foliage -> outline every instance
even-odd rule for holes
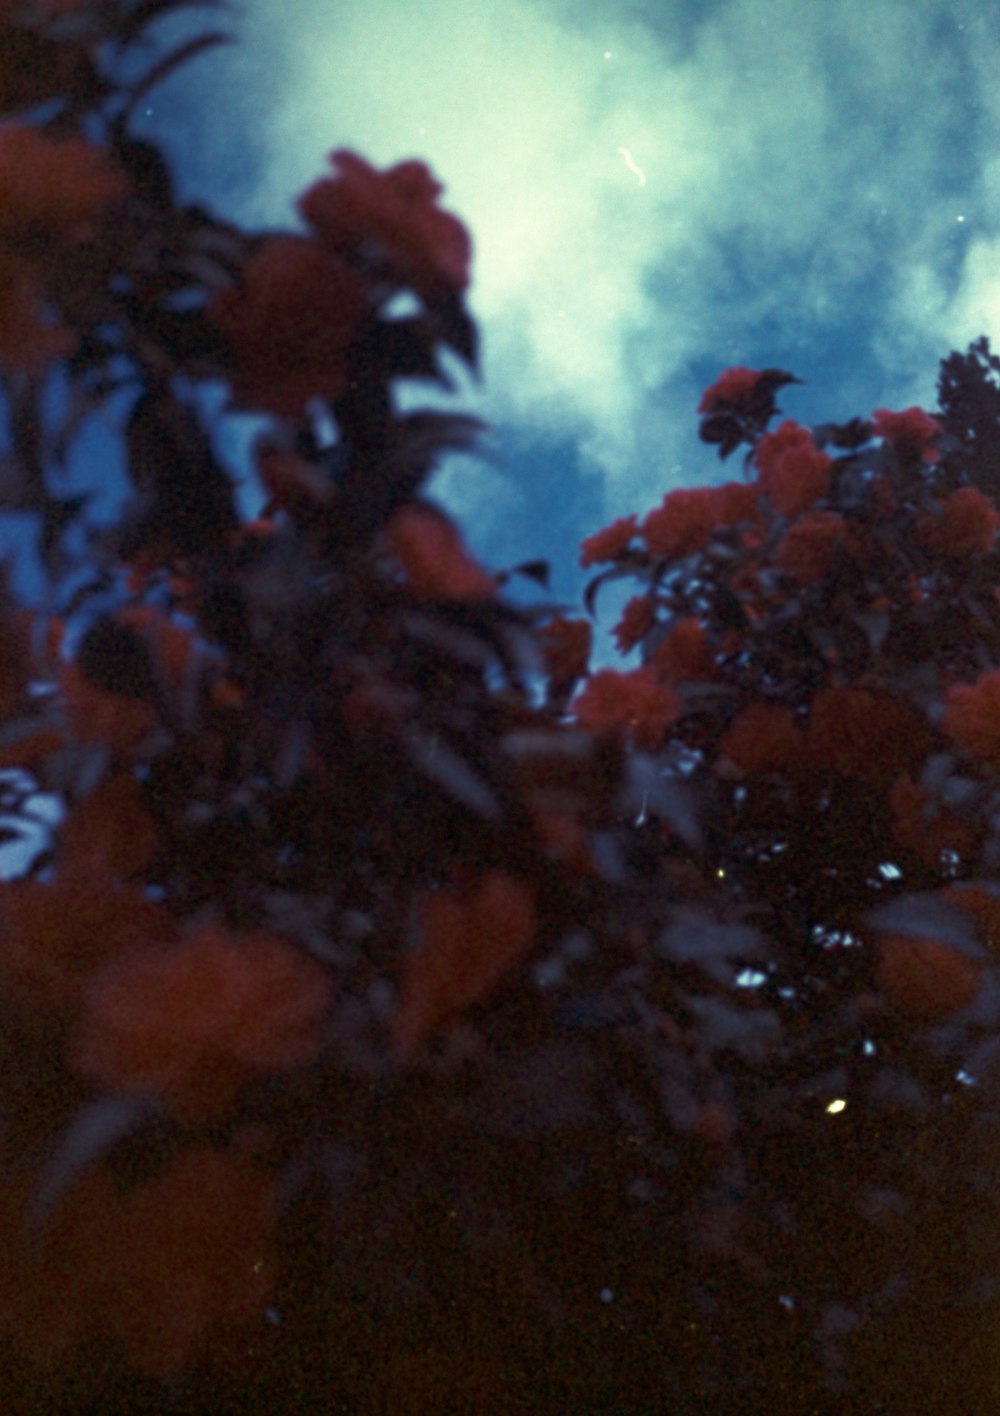
[[[450,386],[449,361],[476,369],[476,331],[464,304],[472,246],[422,162],[379,170],[343,150],[298,203],[305,231],[247,233],[177,198],[168,163],[131,125],[139,96],[219,36],[136,65],[170,0],[6,0],[0,58],[0,352],[8,442],[0,501],[36,516],[50,581],[44,611],[5,606],[0,687],[3,805],[14,830],[41,790],[64,805],[52,842],[0,894],[0,1317],[6,1409],[645,1412],[656,1410],[977,1410],[990,1400],[1000,1258],[994,1210],[996,1113],[1000,631],[992,449],[1000,429],[996,363],[986,342],[943,363],[938,415],[915,409],[811,429],[773,419],[786,371],[727,370],[701,401],[702,437],[725,458],[745,446],[744,481],[667,492],[662,505],[588,537],[589,610],[609,578],[637,583],[615,637],[639,668],[588,672],[590,625],[542,604],[517,610],[423,488],[442,455],[476,446],[475,419],[396,406],[402,380]],[[91,495],[67,496],[64,467],[94,417],[118,420],[130,492],[117,524],[72,552]],[[228,413],[267,417],[248,468],[234,470],[221,452]]]

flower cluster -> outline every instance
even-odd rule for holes
[[[46,795],[61,813],[0,894],[0,1385],[5,1409],[146,1409],[156,1386],[193,1408],[484,1409],[653,1411],[693,1400],[730,1409],[824,1410],[832,1381],[861,1409],[883,1408],[890,1367],[909,1406],[925,1313],[994,1305],[1000,1240],[978,1138],[992,1131],[1000,1005],[1000,685],[996,470],[1000,359],[950,363],[938,417],[915,408],[811,428],[778,415],[776,392],[799,381],[781,369],[725,369],[699,400],[699,435],[725,458],[746,447],[743,479],[665,492],[582,542],[589,618],[546,601],[519,607],[425,490],[442,455],[474,446],[478,422],[396,397],[406,379],[450,385],[444,355],[476,367],[476,331],[466,309],[472,241],[423,161],[378,168],[342,147],[296,204],[303,231],[245,232],[177,199],[163,154],[130,129],[137,99],[198,43],[141,72],[146,29],[167,3],[20,1],[0,8],[0,388],[15,505],[38,513],[53,613],[0,609],[0,813],[14,834]],[[63,495],[62,459],[89,414],[122,417],[127,502],[65,579],[78,503]],[[638,665],[616,671],[594,651],[597,591],[633,580],[611,636]],[[266,418],[243,478],[209,405]],[[545,586],[546,565],[528,560],[515,571]]]

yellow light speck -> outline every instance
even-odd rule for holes
[[[844,1099],[839,1098],[830,1102],[825,1108],[828,1114],[837,1114],[843,1111],[846,1107],[847,1103]]]

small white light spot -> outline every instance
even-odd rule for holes
[[[603,56],[604,60],[610,60],[612,57],[612,51],[604,51]]]
[[[761,987],[767,980],[767,975],[762,971],[746,967],[735,977],[735,983],[737,987],[752,988]]]
[[[637,178],[639,186],[646,186],[646,177],[641,168],[637,165],[628,148],[620,146],[616,149],[623,157],[627,167]]]
[[[964,215],[959,215],[955,218],[958,223],[963,223],[966,219]]]
[[[825,1108],[828,1114],[837,1114],[845,1110],[847,1103],[845,1099],[839,1098],[830,1102]]]
[[[725,878],[726,872],[724,868],[720,867],[716,870],[716,876],[720,879]]]

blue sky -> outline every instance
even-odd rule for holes
[[[464,389],[458,403],[492,422],[491,461],[451,460],[432,488],[459,516],[474,547],[495,567],[542,555],[554,561],[556,592],[569,599],[578,593],[577,542],[613,517],[654,505],[668,488],[739,475],[696,440],[700,391],[727,365],[781,366],[807,381],[781,399],[786,414],[810,422],[868,413],[876,406],[932,405],[939,358],[996,327],[1000,304],[1000,36],[993,4],[969,0],[843,0],[823,6],[788,0],[367,0],[246,0],[225,22],[239,42],[200,60],[152,96],[148,121],[174,155],[186,193],[251,226],[295,226],[294,197],[323,171],[330,148],[350,146],[380,166],[413,156],[426,158],[447,189],[442,202],[468,224],[476,246],[470,303],[483,339],[483,385]]]

